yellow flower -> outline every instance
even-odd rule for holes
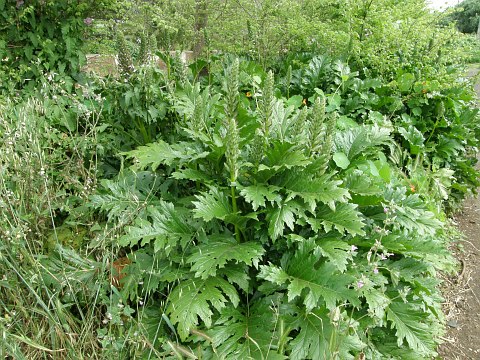
[[[302,104],[306,106],[307,104],[307,99],[303,99]]]
[[[250,91],[247,91],[246,94],[247,99],[248,98],[252,97],[252,95]]]

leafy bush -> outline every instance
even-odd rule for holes
[[[44,73],[49,72],[54,72],[64,76],[75,76],[79,71],[84,57],[80,50],[84,31],[88,24],[87,17],[88,12],[95,11],[109,4],[109,0],[95,1],[44,1],[40,0],[12,1],[1,0],[0,5],[0,17],[2,25],[2,31],[0,37],[0,76],[2,83],[0,90],[6,93],[18,89],[23,89],[28,86],[35,88],[37,78],[41,80]]]
[[[476,160],[475,151],[479,137],[478,112],[474,104],[476,96],[470,87],[465,87],[466,79],[456,79],[456,72],[431,78],[418,71],[413,73],[399,69],[395,78],[372,78],[351,70],[349,66],[341,61],[323,56],[304,57],[300,61],[287,58],[286,63],[289,67],[280,68],[284,92],[310,99],[322,89],[327,93],[329,109],[336,110],[342,115],[340,119],[345,127],[355,123],[384,125],[387,121],[394,126],[394,136],[401,152],[395,155],[397,165],[407,173],[412,179],[416,177],[415,172],[425,168],[429,174],[419,175],[419,179],[412,181],[418,185],[422,184],[426,192],[438,196],[437,201],[447,200],[452,207],[478,186],[478,173],[475,169]]]
[[[119,179],[103,183],[103,190],[91,198],[91,206],[107,213],[111,222],[129,224],[117,243],[127,249],[129,262],[120,292],[123,303],[144,304],[145,308],[136,314],[137,321],[149,325],[143,331],[158,352],[166,354],[172,352],[189,356],[237,358],[281,358],[348,359],[364,355],[368,358],[403,357],[408,354],[427,358],[435,353],[435,345],[441,332],[440,298],[432,277],[436,270],[452,270],[452,258],[445,248],[443,224],[408,185],[402,174],[391,165],[384,154],[392,145],[391,127],[370,124],[342,130],[336,127],[338,111],[327,104],[324,95],[314,96],[312,108],[294,106],[295,100],[277,98],[272,72],[264,79],[252,78],[251,93],[239,92],[239,63],[229,66],[220,88],[187,83],[172,96],[173,105],[180,117],[171,141],[160,140],[124,154],[135,162]]]

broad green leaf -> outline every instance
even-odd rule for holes
[[[295,212],[297,207],[295,203],[292,202],[288,203],[282,202],[269,212],[267,216],[267,220],[269,224],[268,232],[273,242],[274,241],[284,234],[285,226],[286,226],[291,230],[293,230],[295,225]]]
[[[333,160],[337,166],[343,169],[347,169],[350,164],[350,162],[347,156],[342,152],[336,152],[333,156]]]
[[[195,276],[204,279],[216,275],[217,269],[224,268],[227,263],[232,261],[237,263],[242,262],[250,266],[253,265],[258,268],[258,263],[265,251],[261,245],[253,242],[237,243],[235,239],[223,236],[215,238],[207,243],[195,247],[195,253],[188,257],[187,263],[193,264],[190,270],[195,272]]]
[[[287,100],[286,104],[287,108],[289,106],[293,106],[296,108],[300,107],[302,105],[303,97],[300,95],[294,95]]]
[[[193,201],[194,208],[193,212],[195,218],[201,218],[208,222],[215,218],[223,220],[228,215],[232,215],[232,209],[230,201],[228,197],[220,190],[212,186],[208,193],[204,192],[200,195],[194,195],[198,201]]]
[[[212,343],[216,349],[217,354],[223,359],[261,359],[270,360],[285,359],[286,357],[277,353],[271,348],[271,344],[278,342],[278,336],[275,330],[277,328],[278,316],[272,308],[272,306],[278,306],[277,304],[281,299],[273,296],[266,298],[262,298],[250,302],[247,307],[237,309],[229,308],[222,311],[220,318],[216,321],[215,326],[208,334],[212,337]]]
[[[172,173],[171,176],[172,178],[181,180],[182,179],[200,182],[204,184],[208,184],[212,182],[213,180],[204,172],[198,170],[187,168],[186,169],[182,169]]]
[[[348,172],[345,177],[344,180],[345,187],[351,192],[359,195],[368,196],[380,194],[382,191],[379,183],[374,181],[377,180],[369,174],[359,169],[357,169]]]
[[[424,148],[424,142],[425,140],[423,135],[417,128],[412,125],[410,125],[406,130],[404,127],[400,127],[399,126],[398,131],[408,142],[410,146],[410,153],[415,155],[420,153],[419,152]]]
[[[336,207],[335,211],[326,206],[319,207],[315,214],[316,218],[308,218],[307,221],[315,232],[317,232],[323,229],[328,233],[334,228],[341,234],[347,233],[353,236],[358,235],[365,236],[365,231],[363,230],[364,224],[361,213],[356,210],[357,206],[349,203],[345,204],[341,203]]]
[[[348,261],[352,260],[351,245],[343,241],[331,239],[320,239],[317,243],[322,256],[328,258],[331,263],[342,273],[346,271],[347,267]]]
[[[332,174],[328,174],[312,179],[306,174],[301,171],[291,171],[283,175],[277,180],[277,184],[287,190],[288,196],[286,200],[287,201],[296,197],[299,197],[307,203],[311,212],[314,212],[317,206],[317,202],[321,202],[328,205],[330,208],[335,209],[335,202],[346,202],[350,197],[349,191],[338,186],[342,183],[340,180],[331,180]]]
[[[303,152],[297,149],[295,144],[291,144],[286,142],[277,142],[279,141],[273,143],[273,146],[269,148],[266,154],[267,160],[265,164],[260,164],[259,171],[267,171],[275,173],[279,170],[284,169],[290,169],[294,167],[304,167],[310,163],[310,161],[303,153]]]
[[[339,302],[348,301],[353,304],[359,304],[358,298],[355,290],[350,288],[354,280],[352,276],[345,274],[340,274],[332,263],[327,262],[317,266],[318,260],[316,256],[304,254],[298,254],[286,264],[286,270],[273,265],[264,266],[260,266],[260,272],[259,277],[281,286],[287,286],[288,294],[288,300],[291,301],[297,297],[302,297],[307,312],[322,306],[326,306],[329,310],[333,310]],[[306,290],[305,296],[301,296],[304,290]]]
[[[387,309],[387,318],[391,323],[391,327],[396,329],[397,342],[398,346],[401,346],[405,340],[411,348],[417,352],[421,356],[430,356],[434,355],[434,351],[436,344],[432,337],[432,333],[429,328],[428,319],[429,314],[409,303],[395,301],[390,304]]]
[[[414,74],[408,73],[404,73],[397,78],[397,83],[400,91],[402,92],[406,92],[410,90],[415,81],[415,77]]]
[[[277,191],[280,189],[273,186],[255,185],[251,185],[241,189],[240,193],[245,199],[248,203],[252,204],[253,210],[256,211],[260,207],[265,207],[266,204],[265,199],[270,202],[274,202],[275,201],[280,202],[281,198]]]
[[[168,298],[169,304],[166,312],[170,315],[171,322],[177,325],[177,329],[181,339],[186,340],[192,330],[199,324],[199,318],[208,329],[212,324],[213,308],[220,312],[226,307],[232,305],[235,307],[239,304],[240,299],[234,287],[222,278],[216,277],[212,277],[205,279],[191,279],[180,282],[173,290]]]
[[[239,288],[243,290],[244,292],[248,292],[250,278],[248,274],[248,269],[246,265],[242,264],[229,264],[229,266],[217,270],[217,275],[219,276],[226,277],[229,283],[233,284],[237,284]]]
[[[387,308],[391,302],[390,298],[381,291],[374,288],[370,288],[364,292],[365,299],[368,305],[368,312],[371,317],[374,317],[380,321],[383,321],[385,314]]]
[[[176,162],[180,164],[187,163],[203,158],[209,155],[209,152],[205,151],[200,147],[191,143],[184,142],[171,145],[161,140],[158,141],[144,146],[141,146],[134,150],[124,153],[127,157],[135,159],[135,163],[134,168],[139,169],[144,169],[150,166],[154,172],[161,164],[170,166]]]
[[[413,194],[407,195],[405,187],[400,187],[396,188],[390,187],[385,192],[384,196],[386,201],[392,202],[394,213],[396,225],[412,231],[416,231],[421,235],[434,235],[439,228],[444,224],[436,218],[435,214],[427,210],[424,202],[418,194]]]
[[[352,360],[356,357],[352,354],[358,354],[366,345],[362,343],[358,336],[354,331],[350,336],[347,329],[343,329],[336,325],[332,324],[329,315],[324,309],[308,313],[300,312],[298,316],[291,326],[299,332],[290,343],[291,349],[291,353],[289,359],[296,360],[312,359],[319,360],[333,360],[331,359]]]
[[[335,139],[335,151],[344,153],[350,161],[354,160],[357,157],[362,154],[366,155],[369,150],[378,151],[377,147],[380,145],[391,143],[390,128],[379,127],[377,124],[372,126],[364,126],[356,128],[352,128],[345,131],[337,132]]]
[[[141,241],[140,245],[143,246],[154,239],[154,251],[163,251],[168,254],[175,246],[179,244],[185,247],[192,239],[196,231],[188,219],[188,211],[180,208],[175,208],[173,204],[161,201],[157,207],[149,207],[147,212],[151,220],[149,221],[142,219],[137,220],[136,224],[127,228],[127,233],[120,238],[119,243],[122,246],[133,246],[137,244]]]

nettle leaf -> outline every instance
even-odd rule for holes
[[[364,236],[366,232],[362,229],[365,225],[362,219],[361,213],[356,210],[357,205],[349,203],[345,204],[339,204],[334,211],[327,206],[323,206],[317,209],[315,213],[315,218],[307,218],[307,221],[315,232],[323,230],[328,233],[334,228],[341,234],[347,233],[353,235],[351,236],[358,235]]]
[[[354,355],[362,350],[365,346],[356,334],[348,335],[347,330],[341,330],[336,326],[332,324],[328,314],[325,310],[316,310],[310,313],[301,312],[296,320],[292,325],[298,332],[296,336],[290,343],[291,350],[289,359],[298,360],[308,359],[323,360],[340,359],[344,360],[355,359]]]
[[[336,270],[335,265],[329,262],[317,265],[319,261],[315,255],[300,254],[289,260],[284,269],[271,264],[267,266],[260,266],[260,272],[259,277],[281,286],[287,286],[288,300],[292,301],[297,297],[301,297],[308,313],[309,312],[325,304],[328,309],[333,310],[337,305],[337,303],[348,301],[353,304],[360,304],[355,290],[350,288],[354,280],[352,276],[345,274],[341,274]],[[301,296],[304,289],[306,292],[305,296]]]
[[[209,242],[195,247],[195,252],[187,259],[187,263],[193,264],[190,271],[195,271],[195,276],[205,279],[211,276],[215,276],[218,268],[224,268],[228,261],[242,262],[250,266],[253,265],[258,268],[258,263],[265,251],[261,245],[253,242],[237,243],[233,237],[222,236],[218,236]],[[209,235],[209,239],[213,238]]]
[[[189,211],[180,207],[175,208],[173,204],[161,200],[158,206],[154,207],[150,207],[146,210],[150,220],[138,219],[134,226],[127,227],[127,233],[120,238],[119,243],[122,246],[132,246],[136,245],[141,241],[141,247],[155,239],[154,246],[155,251],[164,251],[168,254],[177,244],[181,244],[183,248],[191,241],[194,236],[196,229],[188,219]]]
[[[286,357],[275,352],[271,345],[278,342],[278,337],[275,331],[277,325],[278,317],[272,308],[279,300],[275,297],[267,297],[249,303],[248,307],[236,309],[230,308],[223,310],[219,319],[215,323],[215,327],[207,333],[212,337],[212,344],[216,350],[217,355],[223,359],[285,359]]]
[[[177,329],[181,339],[185,341],[191,330],[195,328],[199,323],[199,317],[203,323],[208,329],[212,324],[213,308],[220,312],[230,304],[234,307],[238,306],[240,299],[234,287],[221,277],[211,277],[206,279],[191,279],[180,282],[173,290],[169,296],[169,305],[166,312],[170,315],[170,319],[173,324],[177,324]]]
[[[348,190],[338,186],[342,184],[342,180],[331,180],[332,174],[327,174],[317,178],[312,179],[300,171],[291,171],[281,176],[278,180],[277,186],[284,187],[288,194],[286,201],[296,197],[299,197],[307,203],[311,212],[314,212],[317,206],[317,202],[322,202],[328,205],[330,208],[335,209],[335,202],[346,202],[350,197]]]
[[[182,142],[171,145],[161,140],[144,146],[141,146],[134,150],[122,154],[135,160],[134,168],[139,169],[143,169],[151,167],[154,172],[161,164],[169,166],[177,162],[180,164],[192,162],[199,159],[207,157],[210,153],[203,150],[200,146],[193,143]]]
[[[282,202],[269,212],[266,218],[269,224],[268,232],[273,242],[274,241],[284,234],[285,226],[287,226],[291,230],[293,230],[295,225],[295,214],[298,208],[298,204],[294,202],[287,202],[289,203]]]
[[[260,206],[265,208],[266,204],[266,200],[272,203],[275,201],[280,203],[281,197],[278,193],[279,188],[274,186],[255,185],[251,185],[241,189],[240,193],[245,199],[248,203],[252,204],[253,210],[256,211]]]
[[[408,345],[420,355],[423,356],[432,356],[436,353],[434,351],[436,344],[432,337],[433,335],[428,319],[428,314],[413,304],[396,301],[390,304],[387,309],[387,318],[391,323],[391,327],[396,329],[397,343],[401,347],[405,339]]]
[[[192,203],[195,207],[193,211],[195,218],[201,218],[208,222],[215,218],[223,220],[229,215],[232,215],[232,209],[231,204],[228,197],[220,190],[214,187],[211,187],[208,193],[204,192],[200,193],[203,195],[195,195],[198,201],[193,201]]]

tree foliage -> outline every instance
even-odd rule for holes
[[[457,27],[461,32],[466,33],[477,33],[479,27],[480,21],[480,2],[473,0],[464,0],[456,6],[453,13],[449,15],[448,19],[455,22]]]

